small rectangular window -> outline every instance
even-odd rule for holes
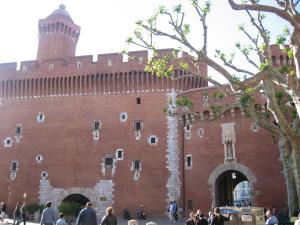
[[[150,142],[153,144],[157,143],[156,142],[156,138],[155,137],[151,137]]]
[[[141,121],[135,121],[134,124],[134,129],[137,130],[141,130]]]
[[[140,161],[139,160],[135,160],[134,163],[134,168],[135,170],[139,170],[140,168]]]
[[[186,156],[186,166],[188,167],[192,167],[192,156],[190,155],[188,156]]]
[[[113,164],[113,158],[111,157],[106,157],[105,160],[105,166],[112,166]]]
[[[117,154],[117,158],[121,159],[122,157],[123,159],[123,151],[122,150],[118,150]]]
[[[142,98],[138,97],[136,99],[137,104],[141,104],[141,99]]]

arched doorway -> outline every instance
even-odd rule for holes
[[[208,184],[210,188],[211,193],[212,207],[220,206],[227,202],[232,205],[233,197],[232,191],[231,194],[231,198],[223,196],[231,189],[233,191],[237,184],[244,180],[248,181],[249,191],[249,195],[251,202],[251,206],[255,206],[254,184],[257,182],[256,176],[254,174],[248,167],[240,163],[236,163],[222,164],[215,168],[211,173],[208,180]],[[230,173],[232,180],[232,176],[236,176],[235,181],[230,181]],[[231,186],[229,182],[229,189],[226,185],[226,180],[231,183]],[[227,191],[223,190],[227,187]]]
[[[72,194],[63,199],[63,202],[68,202],[77,203],[82,207],[83,207],[87,204],[86,203],[90,201],[88,198],[80,194]]]
[[[67,203],[76,203],[75,217],[76,216],[77,216],[81,209],[85,207],[86,203],[90,201],[88,198],[80,194],[72,194],[70,195],[65,198],[64,198],[62,202]]]
[[[240,183],[244,181],[248,181],[248,180],[245,175],[238,171],[234,170],[228,170],[230,171],[226,171],[219,175],[219,176],[216,181],[216,205],[219,206],[233,206],[235,202],[234,201],[234,190],[236,186]]]

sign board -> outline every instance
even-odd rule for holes
[[[102,201],[106,201],[108,199],[105,197],[100,197],[100,199],[98,200]]]
[[[252,216],[250,215],[245,215],[245,214],[241,216],[241,220],[244,222],[252,222]]]
[[[251,208],[241,208],[241,214],[244,214],[251,215]]]

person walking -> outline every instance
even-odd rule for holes
[[[216,207],[214,210],[214,216],[212,220],[211,225],[224,225],[224,221],[228,221],[231,219],[228,217],[226,217],[222,215],[219,207]]]
[[[5,216],[5,212],[3,210],[4,206],[4,202],[1,202],[0,205],[0,221],[4,221]]]
[[[13,225],[19,225],[22,220],[21,210],[22,202],[18,202],[16,205],[14,212],[14,220]]]
[[[27,218],[26,209],[26,204],[24,201],[23,206],[22,204],[20,211],[21,209],[21,216],[23,223],[23,225],[26,225]]]
[[[137,210],[137,218],[142,220],[146,220],[146,213],[142,204],[141,204],[139,208]]]
[[[112,207],[108,207],[106,210],[106,215],[102,218],[101,225],[117,225],[117,220],[116,216],[113,215],[113,211]]]
[[[173,201],[170,201],[168,208],[168,214],[170,221],[172,221],[173,223],[174,219],[172,214],[173,208]]]
[[[64,214],[62,213],[59,214],[59,218],[56,222],[56,225],[67,225],[67,224],[64,218]]]
[[[56,221],[56,217],[54,209],[50,206],[52,206],[52,202],[48,201],[46,204],[46,208],[44,209],[42,213],[40,225],[55,225]]]
[[[79,213],[76,225],[97,225],[97,219],[95,210],[92,207],[92,202],[87,202],[86,207],[79,212],[81,213]]]
[[[174,219],[174,222],[177,222],[178,218],[177,213],[178,209],[176,201],[174,201],[173,204],[172,211],[172,215]]]

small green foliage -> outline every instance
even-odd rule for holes
[[[251,103],[252,102],[252,98],[250,94],[243,94],[240,98],[240,104],[241,104],[243,108],[247,108]]]
[[[59,212],[61,212],[66,215],[75,215],[75,214],[78,210],[80,206],[80,204],[79,203],[71,202],[63,202],[58,206]]]
[[[279,71],[281,74],[285,74],[289,73],[289,67],[286,65],[282,65],[284,66],[280,67]]]
[[[134,34],[137,38],[142,39],[143,38],[141,29],[136,29],[134,32]]]
[[[226,96],[222,93],[218,91],[214,91],[213,94],[213,98],[216,99],[221,99],[225,97]]]
[[[279,91],[276,91],[275,94],[276,99],[281,100],[283,97],[283,92]]]
[[[190,24],[184,24],[183,27],[183,31],[185,35],[189,34],[191,30],[190,29]]]
[[[298,116],[298,114],[296,110],[292,110],[294,111],[291,111],[291,115],[293,119],[296,119]]]
[[[247,94],[251,94],[250,95],[254,93],[255,89],[251,87],[249,87],[245,89],[245,93]]]
[[[240,83],[240,78],[235,75],[233,75],[231,79],[231,83],[236,84]]]
[[[244,30],[244,23],[238,25],[238,30],[241,31],[239,30]]]
[[[288,74],[292,77],[296,77],[296,73],[295,70],[291,69]]]
[[[289,59],[293,58],[293,54],[294,56],[293,51],[290,47],[289,49],[286,50],[286,52],[288,56]]]
[[[179,62],[179,64],[180,68],[186,71],[187,71],[189,67],[187,63],[185,62]]]
[[[129,44],[133,42],[133,38],[132,37],[128,37],[126,40],[126,43]]]
[[[25,207],[26,211],[30,214],[33,214],[38,211],[41,212],[43,210],[44,206],[40,204],[36,203],[30,203],[32,204],[27,204]]]
[[[159,14],[163,14],[167,13],[166,7],[164,5],[160,5],[158,10]]]
[[[206,15],[207,14],[211,11],[211,2],[210,1],[206,1],[204,4],[204,8],[202,9],[204,14]]]
[[[261,63],[259,67],[260,71],[265,71],[270,68],[270,62],[268,61],[263,62],[265,63]]]
[[[174,71],[174,65],[170,65],[169,62],[170,61],[169,57],[166,56],[162,57],[156,57],[154,56],[152,60],[148,61],[147,65],[145,67],[145,71],[148,72],[155,74],[160,77],[170,77]]]
[[[173,9],[173,11],[177,13],[181,13],[182,11],[182,5],[180,4],[178,5],[176,5]]]
[[[221,112],[222,106],[222,105],[215,104],[211,104],[210,107],[214,113],[215,114],[219,114]]]
[[[143,20],[139,20],[135,22],[135,24],[140,26],[141,25],[143,24]]]
[[[277,35],[276,40],[276,44],[279,45],[284,45],[286,41],[286,37],[282,35]]]
[[[190,107],[194,104],[193,103],[187,96],[182,96],[182,97],[177,99],[176,102],[177,105],[180,106],[185,106]]]

